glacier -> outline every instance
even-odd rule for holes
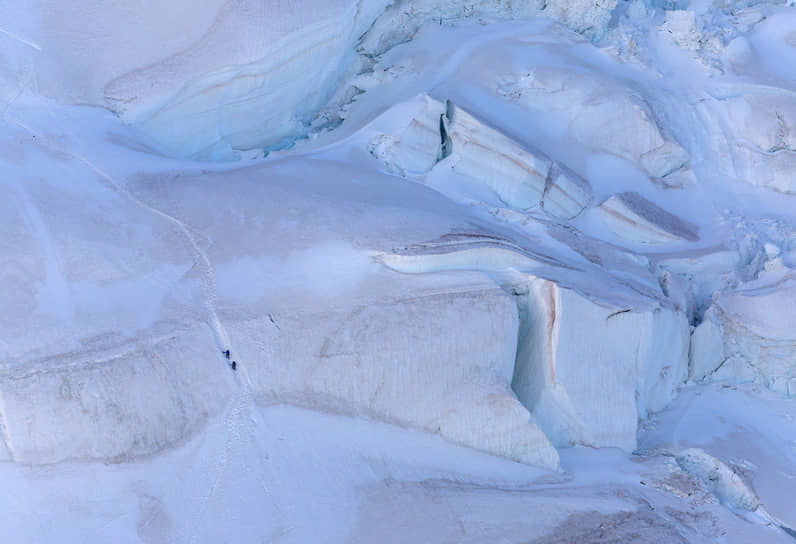
[[[311,2],[241,0],[189,3],[0,0],[0,259],[0,480],[9,491],[0,498],[0,519],[10,541],[64,542],[484,542],[638,541],[643,542],[792,542],[796,420],[796,89],[796,11],[791,3],[386,0]]]

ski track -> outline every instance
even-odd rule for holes
[[[252,472],[246,462],[246,457],[243,453],[243,447],[244,437],[254,437],[256,422],[252,414],[257,405],[251,392],[251,383],[245,370],[239,366],[237,371],[233,375],[237,388],[236,393],[226,408],[225,419],[226,440],[224,449],[213,465],[211,483],[207,491],[199,500],[190,530],[190,535],[185,541],[195,544],[201,533],[202,522],[205,519],[213,498],[223,490],[223,483],[228,480],[230,464],[234,460],[234,466],[242,467],[242,474],[251,475]]]
[[[254,436],[254,428],[244,429],[247,421],[252,421],[250,414],[253,401],[248,388],[239,387],[238,392],[228,406],[225,416],[226,440],[224,449],[214,464],[212,482],[206,492],[199,500],[194,517],[194,521],[189,528],[191,536],[186,540],[192,544],[196,542],[202,532],[202,523],[206,517],[211,502],[221,489],[229,470],[231,460],[235,459],[243,461],[242,448],[243,438],[246,434]],[[248,467],[244,467],[244,473],[249,473]],[[249,433],[244,433],[246,429]]]
[[[41,47],[33,41],[26,39],[12,32],[0,27],[0,34],[4,35],[22,44],[29,46],[37,51],[41,51]]]

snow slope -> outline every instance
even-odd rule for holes
[[[610,538],[642,542],[751,542],[792,543],[792,537],[763,521],[751,522],[723,507],[707,485],[666,456],[626,456],[615,451],[580,448],[562,450],[563,474],[554,474],[454,446],[430,435],[368,421],[281,406],[244,411],[238,438],[229,441],[224,417],[211,420],[202,436],[164,455],[122,464],[64,463],[43,467],[0,463],[0,474],[6,486],[16,491],[0,496],[6,539],[38,542],[204,542],[223,541],[344,542],[480,542],[486,539],[509,542],[598,542]],[[703,443],[714,440],[726,463],[751,458],[742,468],[747,479],[750,475],[767,511],[784,517],[789,511],[789,495],[781,484],[788,454],[781,446],[792,426],[771,433],[789,407],[757,400],[752,421],[772,421],[772,425],[759,431],[765,442],[746,441],[743,428],[719,423],[737,412],[737,404],[749,399],[746,392],[730,395],[710,392],[711,404],[686,402],[686,418],[677,410],[660,416],[674,421],[657,425],[656,434],[682,440],[683,428],[699,435],[682,446],[712,449]],[[777,469],[770,471],[769,459],[777,460]],[[701,432],[705,423],[713,426],[710,433]],[[710,412],[710,421],[694,420]],[[749,448],[766,456],[750,456]]]
[[[0,518],[13,541],[211,542],[216,541],[601,541],[600,526],[615,540],[694,542],[792,542],[793,423],[796,386],[794,157],[796,82],[787,67],[796,59],[793,6],[657,5],[632,3],[382,2],[210,2],[200,6],[82,2],[69,7],[45,0],[30,5],[0,0],[7,21],[0,22],[0,259],[0,474],[8,489]]]

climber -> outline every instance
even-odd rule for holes
[[[222,351],[222,353],[226,358],[228,361],[230,358],[230,350],[224,350],[226,351]]]
[[[237,367],[236,361],[233,360],[231,364],[231,368],[234,370],[236,370],[236,365]]]

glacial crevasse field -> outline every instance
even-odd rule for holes
[[[796,10],[793,2],[514,0],[209,0],[205,2],[0,0],[0,486],[0,529],[6,542],[224,542],[789,543],[796,538]]]

